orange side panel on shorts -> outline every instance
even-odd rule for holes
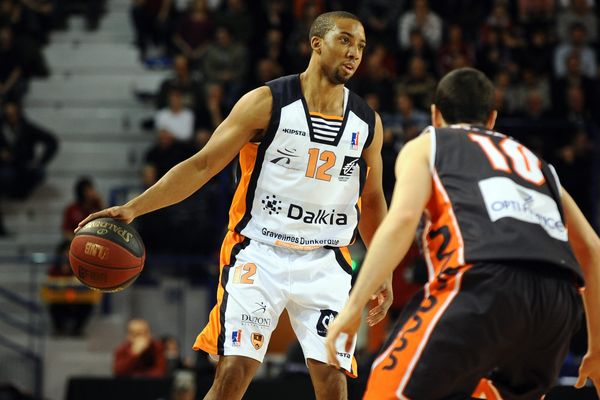
[[[486,379],[481,379],[478,385],[472,395],[472,397],[476,399],[497,400],[502,400],[502,398],[498,391],[490,380]]]
[[[218,354],[217,344],[219,335],[221,331],[220,314],[220,309],[224,293],[223,287],[219,283],[217,288],[217,303],[210,313],[209,317],[209,321],[201,333],[197,337],[193,347],[194,350],[201,350],[214,355]],[[230,264],[232,251],[235,245],[242,242],[245,238],[243,236],[229,230],[222,245],[220,255],[220,271],[219,282],[222,279],[223,267]]]
[[[435,175],[432,187],[432,194],[426,208],[430,214],[431,224],[429,232],[435,232],[441,229],[447,229],[450,234],[448,243],[445,248],[441,248],[444,242],[444,236],[440,235],[430,239],[427,234],[427,244],[428,254],[425,254],[429,259],[434,268],[434,275],[437,276],[445,267],[449,266],[456,267],[464,264],[463,255],[463,247],[462,236],[453,211],[452,205],[438,177]],[[438,252],[444,255],[441,260],[438,257]]]
[[[352,266],[352,261],[351,254],[348,248],[349,247],[340,247],[340,250],[346,261],[347,261],[348,265]]]
[[[233,231],[244,215],[246,211],[246,200],[248,193],[248,188],[251,176],[254,170],[257,156],[258,148],[259,145],[255,143],[248,143],[241,149],[239,156],[239,164],[241,172],[240,180],[233,198],[229,213],[229,221],[228,230]]]
[[[436,280],[427,284],[429,288],[429,293],[437,299],[433,307],[430,298],[425,298],[421,304],[421,308],[427,311],[417,311],[420,322],[416,319],[409,319],[398,333],[393,342],[374,362],[371,373],[363,399],[374,400],[405,398],[398,395],[399,389],[403,390],[408,382],[413,371],[438,321],[459,291],[462,274],[472,266],[467,264],[455,275],[448,275],[444,277],[444,281]]]

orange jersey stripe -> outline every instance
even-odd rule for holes
[[[341,116],[337,116],[324,114],[317,112],[310,112],[309,114],[312,116],[317,116],[323,118],[327,120],[330,120],[343,121],[343,117]]]
[[[210,313],[208,323],[201,333],[197,337],[193,347],[194,350],[201,350],[214,355],[218,354],[218,338],[221,331],[221,324],[220,319],[221,309],[224,293],[224,289],[220,283],[217,287],[217,303]],[[223,267],[231,264],[231,257],[234,246],[244,241],[245,237],[235,232],[230,231],[227,234],[222,245],[220,255],[220,271],[219,282],[222,282]]]
[[[235,227],[242,219],[246,211],[246,201],[248,193],[248,188],[251,176],[255,167],[259,145],[255,143],[248,143],[241,149],[239,157],[239,164],[241,172],[240,180],[233,198],[229,213],[229,223],[228,228],[230,231],[234,231]]]
[[[434,173],[433,180],[432,194],[426,208],[428,214],[430,218],[424,238],[426,251],[426,257],[430,270],[430,280],[442,271],[447,266],[457,267],[465,264],[464,257],[464,246],[461,232],[457,221],[449,198],[437,174],[438,173]]]
[[[502,398],[498,391],[491,381],[487,379],[481,379],[478,385],[472,395],[473,398],[477,399],[498,400],[502,400]]]

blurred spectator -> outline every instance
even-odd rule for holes
[[[597,91],[597,80],[586,77],[582,72],[580,54],[577,52],[573,52],[567,56],[566,65],[566,74],[554,82],[552,97],[555,111],[558,115],[562,115],[567,106],[566,102],[568,89],[574,86],[580,88],[583,92],[587,103],[589,103],[596,97]]]
[[[63,215],[62,230],[64,238],[70,240],[74,237],[73,231],[78,225],[87,215],[105,208],[104,204],[93,183],[89,177],[80,177],[75,184],[74,189],[75,201],[69,205],[64,209]]]
[[[6,26],[0,29],[0,104],[5,101],[20,102],[26,91],[26,82],[24,76],[24,62],[21,51],[16,46],[14,40],[13,32],[10,27]]]
[[[175,375],[177,371],[186,368],[190,367],[189,361],[185,361],[181,356],[180,348],[179,343],[175,337],[168,335],[161,338],[166,360],[166,376],[171,377]]]
[[[516,94],[516,89],[513,78],[507,69],[503,69],[498,72],[494,78],[496,93],[501,92],[503,101],[503,116],[512,116],[519,111],[519,107],[525,101],[523,100],[520,104],[519,100],[520,100]]]
[[[491,77],[495,76],[499,71],[501,69],[506,68],[512,59],[510,49],[503,43],[501,30],[495,29],[490,29],[482,33],[480,45],[476,52],[477,67],[487,75]]]
[[[162,82],[157,97],[156,105],[159,110],[168,106],[168,95],[173,90],[178,90],[181,94],[184,107],[188,108],[195,111],[202,101],[201,97],[203,89],[199,82],[190,74],[188,61],[184,55],[176,55],[173,61],[173,75]]]
[[[297,37],[294,41],[290,41],[289,56],[287,61],[283,65],[286,73],[299,73],[303,71],[309,61],[312,50],[309,43],[306,39],[306,37]]]
[[[48,278],[42,287],[42,298],[48,306],[54,335],[81,336],[92,312],[94,305],[100,301],[101,293],[90,289],[80,284],[74,275],[69,262],[69,254],[70,240],[65,240],[56,247],[54,262],[48,272]]]
[[[169,132],[163,129],[159,131],[157,141],[147,152],[145,156],[145,162],[153,166],[156,170],[157,177],[160,179],[167,171],[180,162],[187,158],[189,151],[187,146],[178,140]]]
[[[474,60],[474,50],[472,46],[463,39],[462,29],[458,24],[453,24],[448,29],[448,34],[447,39],[438,51],[438,67],[439,75],[442,76],[456,67],[456,63],[462,56],[467,64],[471,65]]]
[[[594,43],[597,41],[598,25],[597,17],[594,13],[592,7],[589,5],[587,0],[570,0],[568,8],[559,12],[557,18],[557,23],[556,27],[558,39],[563,42],[569,41],[569,28],[577,23],[585,26],[589,40]]]
[[[144,61],[147,57],[150,44],[164,49],[166,42],[165,38],[172,37],[169,33],[172,29],[174,14],[175,10],[173,0],[133,0],[133,5],[131,11],[131,17],[134,25],[136,37],[136,44],[140,52],[140,58]]]
[[[427,70],[424,60],[418,57],[416,57],[410,60],[408,73],[401,76],[396,90],[408,94],[413,100],[416,107],[422,110],[429,110],[437,83],[436,80]]]
[[[259,60],[256,66],[256,71],[255,78],[250,87],[255,88],[262,86],[267,82],[283,75],[283,68],[270,58],[264,58]]]
[[[0,136],[0,194],[7,195],[13,198],[24,199],[43,181],[45,174],[45,167],[56,153],[58,146],[56,138],[48,131],[32,123],[24,116],[21,108],[15,103],[8,103],[4,105],[4,118]]]
[[[217,83],[207,85],[206,92],[206,111],[204,123],[198,124],[200,126],[212,129],[216,128],[224,119],[229,110],[225,103],[225,99],[223,87]]]
[[[406,12],[400,16],[398,27],[398,42],[401,48],[405,48],[409,47],[410,32],[416,29],[420,30],[431,48],[436,49],[440,46],[442,39],[443,27],[441,18],[435,13],[429,9],[427,0],[414,0],[414,5],[412,10]]]
[[[320,13],[320,7],[317,1],[306,1],[304,2],[298,2],[294,4],[302,3],[301,12],[300,14],[296,14],[296,18],[293,25],[293,29],[288,40],[288,45],[290,57],[294,57],[295,53],[299,53],[303,60],[308,51],[308,58],[312,52],[310,45],[310,39],[307,41],[311,24]],[[292,60],[290,62],[292,69],[290,71],[295,73],[303,71],[307,64],[299,64],[299,60]],[[303,42],[305,46],[301,46]]]
[[[395,42],[397,21],[405,1],[397,0],[362,0],[358,13],[359,17],[363,23],[369,41],[373,41],[383,43],[389,47],[394,46]]]
[[[144,377],[164,377],[166,373],[166,360],[164,354],[163,347],[161,342],[152,338],[150,327],[147,321],[140,319],[133,319],[128,322],[126,339],[115,351],[114,355],[113,372],[115,376]]]
[[[554,67],[555,75],[559,78],[565,76],[567,67],[566,62],[569,55],[575,52],[579,53],[581,64],[582,74],[589,78],[595,78],[597,74],[596,52],[587,44],[587,32],[585,26],[578,23],[576,23],[570,26],[569,33],[569,40],[558,45],[555,51],[554,58]]]
[[[593,175],[593,148],[590,140],[585,131],[576,128],[575,132],[565,132],[566,142],[562,143],[557,149],[556,156],[552,161],[561,179],[561,183],[578,204],[585,216],[590,216],[594,215],[594,208],[595,204],[591,195],[590,188]]]
[[[466,40],[473,42],[476,40],[479,33],[481,23],[488,15],[492,6],[493,1],[469,0],[445,0],[443,1],[435,1],[431,3],[432,7],[445,22],[461,26]]]
[[[217,26],[225,28],[231,35],[233,40],[237,42],[246,44],[250,43],[255,39],[254,35],[255,24],[253,16],[248,9],[246,2],[246,0],[226,0],[226,6],[222,11],[217,13],[215,17]]]
[[[588,106],[586,103],[584,92],[581,87],[580,87],[574,85],[569,87],[566,93],[566,107],[564,111],[564,117],[578,127],[584,128],[589,121],[591,121],[592,115]]]
[[[259,16],[259,20],[255,23],[257,41],[264,40],[270,30],[280,31],[283,43],[287,43],[290,34],[293,27],[294,21],[293,16],[288,7],[288,3],[284,0],[264,0],[263,13],[262,11]]]
[[[555,12],[555,0],[517,0],[519,20],[525,24],[529,24],[529,26],[538,25],[547,25],[554,18]]]
[[[164,131],[175,138],[176,140],[185,142],[191,139],[194,127],[194,115],[192,111],[184,106],[182,93],[176,89],[171,89],[168,98],[168,107],[158,111],[155,117],[155,128],[160,131]]]
[[[415,29],[410,32],[409,41],[409,47],[402,49],[397,53],[399,54],[396,65],[400,73],[406,73],[408,69],[408,61],[416,57],[422,58],[426,63],[428,72],[435,74],[437,73],[436,69],[437,57],[436,53],[432,50],[425,40],[422,33],[419,29]]]
[[[365,59],[357,72],[356,76],[351,83],[351,87],[356,89],[357,92],[364,93],[377,93],[382,108],[387,110],[390,109],[393,98],[393,78],[395,75],[395,60],[386,47],[382,44],[376,44],[364,57]]]
[[[520,65],[524,68],[529,68],[533,70],[535,74],[548,76],[552,74],[553,49],[548,37],[546,30],[542,29],[535,29],[528,35],[529,39],[527,45],[521,49],[519,59]]]
[[[200,61],[212,39],[214,27],[213,22],[213,17],[207,7],[206,0],[193,0],[190,4],[189,10],[182,16],[178,24],[173,37],[173,43],[177,52],[182,53],[190,62],[195,67],[200,66]]]
[[[214,44],[209,45],[203,61],[203,68],[206,78],[209,83],[217,83],[223,86],[225,90],[225,99],[227,106],[232,106],[239,97],[241,93],[248,68],[247,61],[247,51],[242,45],[234,41],[229,30],[224,27],[219,27],[216,32],[216,40]]]
[[[525,100],[528,94],[533,91],[540,93],[542,101],[542,107],[543,111],[548,111],[551,107],[551,96],[549,82],[547,78],[537,75],[532,69],[526,68],[522,72],[521,79],[514,92],[517,98],[516,100],[517,106],[517,111],[522,111],[525,107]]]
[[[257,60],[266,58],[272,60],[275,64],[281,65],[285,62],[286,56],[285,52],[284,39],[282,32],[274,29],[267,31],[265,37],[259,41],[260,45],[253,49],[252,54],[255,65]]]
[[[381,117],[384,127],[389,128],[393,132],[396,151],[399,151],[403,144],[414,138],[430,123],[430,116],[425,112],[414,108],[413,102],[410,96],[400,91],[395,98],[394,110],[390,113],[382,113]]]
[[[181,370],[176,372],[174,377],[170,400],[192,400],[196,399],[196,377],[194,373],[190,371]]]

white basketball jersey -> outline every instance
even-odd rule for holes
[[[273,95],[272,115],[268,129],[261,143],[248,143],[240,152],[240,180],[231,206],[229,229],[255,240],[280,246],[307,249],[326,246],[343,248],[354,240],[360,215],[360,195],[366,178],[367,168],[362,156],[363,149],[369,145],[374,134],[375,114],[359,96],[344,88],[344,107],[343,117],[310,113],[301,91],[299,74],[277,79],[267,83]]]

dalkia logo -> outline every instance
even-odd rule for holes
[[[287,215],[288,218],[295,220],[300,220],[308,224],[327,225],[347,225],[347,221],[348,219],[347,214],[339,213],[334,209],[330,210],[320,209],[311,211],[306,209],[299,205],[294,204],[290,204]]]
[[[291,129],[287,128],[283,128],[282,131],[283,132],[289,134],[300,136],[306,136],[307,134],[307,132],[299,130]]]
[[[319,336],[326,337],[327,335],[328,327],[333,321],[338,314],[338,312],[328,309],[320,310],[320,316],[316,326],[317,333]]]

